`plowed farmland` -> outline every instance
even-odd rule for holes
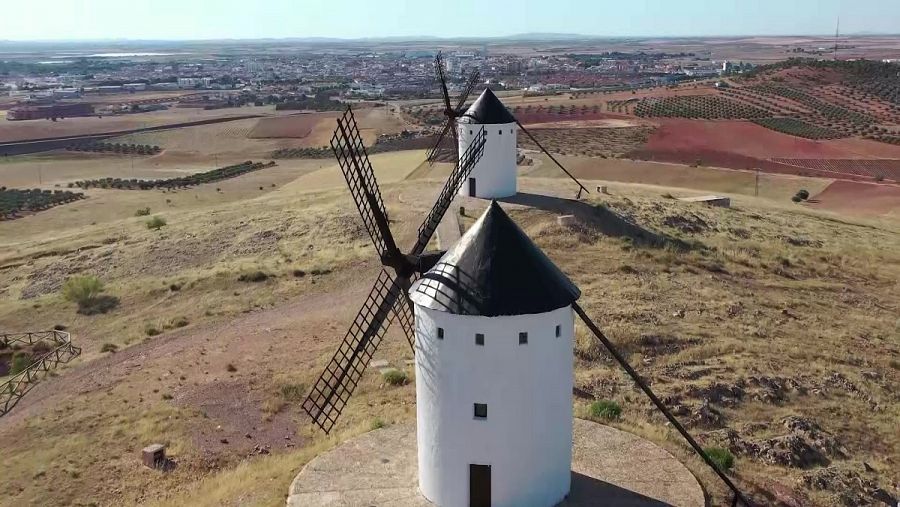
[[[874,159],[870,160],[858,159],[804,159],[778,158],[774,161],[788,165],[843,174],[854,174],[880,180],[900,181],[900,160],[884,159]]]

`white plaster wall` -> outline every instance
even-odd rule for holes
[[[441,507],[467,507],[469,503],[469,464],[491,465],[491,505],[495,507],[550,507],[561,501],[569,493],[573,418],[572,410],[574,317],[570,306],[542,314],[496,317],[460,316],[415,305],[416,341],[417,437],[420,490],[426,498]],[[474,403],[487,403],[489,412],[486,419],[473,418]],[[527,345],[518,345],[519,331],[529,332]],[[475,345],[475,333],[485,334],[485,346]],[[444,339],[437,339],[437,327],[444,328]],[[556,325],[561,325],[561,337],[554,336]]]
[[[459,123],[459,151],[460,157],[471,143],[482,127],[486,128],[486,142],[482,158],[474,167],[469,177],[476,179],[476,197],[485,198],[502,198],[517,194],[517,131],[515,123],[482,125]],[[469,195],[469,183],[467,178],[459,191],[459,195]]]

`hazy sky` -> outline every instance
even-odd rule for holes
[[[379,36],[495,36],[531,32],[558,32],[613,36],[730,35],[759,34],[833,34],[837,16],[841,17],[841,32],[900,32],[900,0],[456,0],[70,0],[17,1],[0,26],[0,40],[140,38],[147,39],[270,38],[319,36],[353,38]]]

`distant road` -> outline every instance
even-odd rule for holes
[[[22,141],[0,142],[0,156],[20,155],[60,149],[79,142],[97,141],[130,134],[173,129],[248,119],[264,117],[266,115],[254,114],[220,118],[214,118],[132,129],[74,136],[52,137]]]

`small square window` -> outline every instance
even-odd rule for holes
[[[528,333],[526,332],[520,332],[519,335],[519,344],[527,344],[528,342]]]
[[[512,133],[513,135],[514,131],[511,127],[510,132],[511,135]]]
[[[474,406],[474,417],[477,418],[483,418],[481,419],[487,418],[487,404],[475,403]]]
[[[471,128],[469,131],[470,136],[471,135],[473,134],[473,130]]]
[[[476,345],[484,346],[484,334],[478,332],[475,336],[475,341]]]
[[[443,328],[439,327],[437,329],[437,338],[439,339],[443,339],[444,337],[444,332]]]
[[[556,325],[555,330],[555,335],[557,338],[561,336],[561,325]]]
[[[498,135],[502,135],[502,129],[501,129],[499,130],[498,131]]]

